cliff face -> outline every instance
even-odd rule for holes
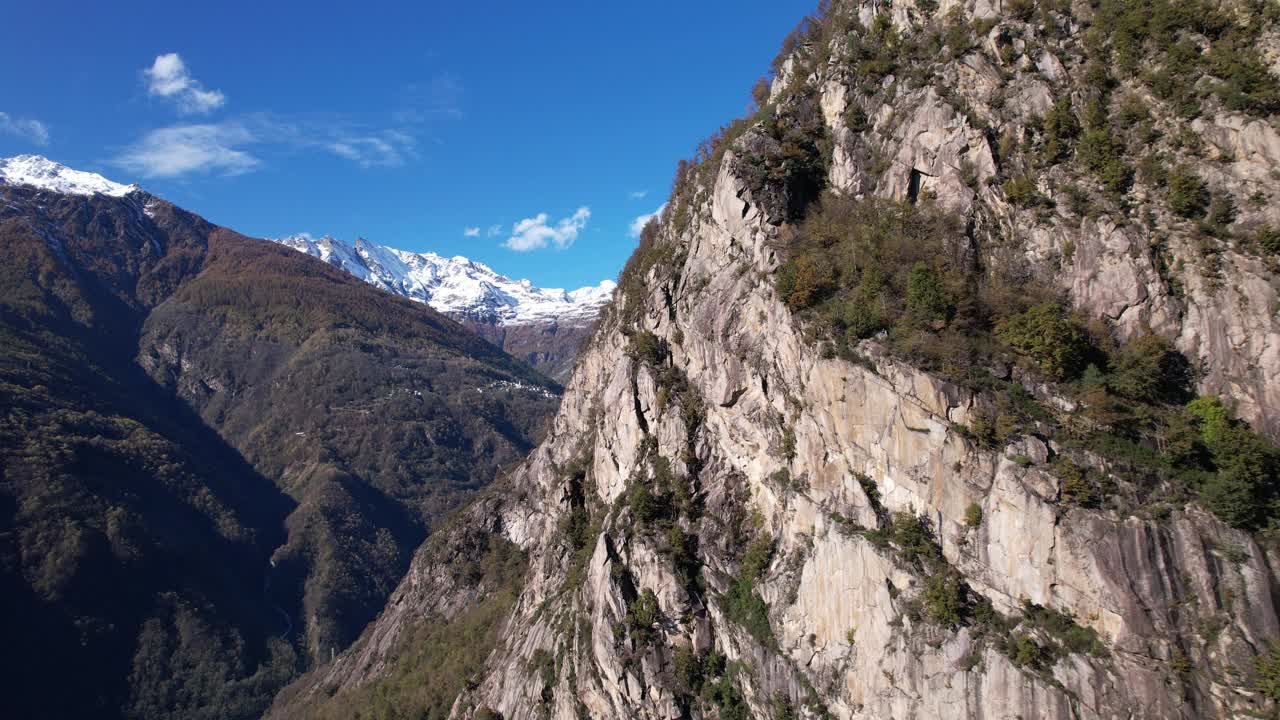
[[[566,382],[571,375],[576,358],[583,344],[591,336],[594,319],[557,321],[523,324],[500,324],[490,320],[459,317],[460,322],[508,354],[525,362],[547,376],[560,383]]]
[[[1174,114],[1142,83],[1112,80],[1101,99],[1082,86],[1096,59],[1086,47],[1111,5],[1024,3],[1004,14],[991,2],[837,3],[782,58],[761,114],[731,129],[682,175],[662,224],[651,228],[580,359],[548,438],[494,493],[458,521],[512,541],[529,557],[522,590],[481,672],[452,706],[453,717],[559,718],[801,717],[1229,717],[1269,711],[1275,698],[1260,690],[1258,661],[1280,634],[1274,602],[1277,555],[1267,534],[1231,528],[1167,479],[1141,490],[1128,470],[1135,462],[1074,441],[1055,426],[1079,424],[1090,402],[997,353],[992,374],[1010,385],[962,383],[906,359],[892,331],[833,348],[774,282],[794,261],[795,222],[825,185],[830,207],[840,198],[875,198],[943,211],[958,219],[965,242],[952,250],[979,272],[1047,286],[1120,345],[1152,333],[1171,341],[1198,368],[1195,391],[1232,400],[1239,415],[1273,438],[1280,432],[1280,347],[1275,260],[1243,240],[1280,223],[1280,210],[1270,201],[1280,142],[1270,111],[1234,112],[1210,96],[1195,120]],[[276,715],[322,715],[385,684],[421,623],[452,623],[451,602],[484,597],[484,580],[461,580],[438,563],[456,530],[443,532],[419,557],[382,617],[352,649],[277,701]],[[1132,168],[1126,179],[1085,157],[1060,162],[1044,120],[1059,103],[1117,105],[1127,93],[1144,98],[1151,127],[1136,155],[1117,138],[1101,158],[1161,156],[1167,166],[1195,165],[1203,207],[1195,222],[1173,191],[1185,183]],[[1017,431],[977,434],[993,406],[1011,399],[1012,387],[1045,411]],[[947,40],[912,64],[882,48],[929,32]],[[1103,501],[1079,501],[1080,473],[1099,479]],[[1225,195],[1241,199],[1215,229],[1208,205]],[[820,162],[811,164],[791,132],[803,127]],[[1259,46],[1275,49],[1274,19],[1259,29]]]

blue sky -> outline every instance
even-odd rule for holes
[[[614,277],[635,244],[628,230],[637,216],[654,211],[667,197],[676,161],[691,154],[698,141],[746,109],[753,81],[765,72],[784,35],[816,5],[816,0],[610,2],[318,3],[90,3],[57,1],[8,5],[0,29],[0,157],[30,152],[146,188],[212,220],[250,235],[273,236],[302,232],[470,257],[543,286],[575,287]]]

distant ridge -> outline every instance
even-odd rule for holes
[[[539,288],[527,280],[515,280],[496,272],[488,266],[460,256],[449,258],[430,252],[416,253],[378,245],[361,238],[349,243],[327,236],[315,240],[305,234],[273,239],[283,245],[324,260],[384,290],[426,303],[438,311],[468,320],[505,325],[556,323],[578,326],[593,323],[602,306],[609,301],[616,284],[610,280],[571,291],[555,288]]]

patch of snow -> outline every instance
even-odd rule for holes
[[[116,197],[122,197],[141,188],[136,185],[125,185],[113,182],[98,174],[75,170],[38,155],[20,155],[0,160],[0,182],[15,185],[25,185],[68,195],[86,195],[101,194]]]
[[[431,252],[417,253],[381,246],[361,238],[350,244],[327,236],[315,239],[304,234],[272,240],[323,260],[379,288],[426,304],[443,313],[507,325],[554,321],[571,325],[583,325],[593,321],[612,296],[616,283],[607,279],[596,285],[569,291],[556,288],[538,288],[528,280],[514,280],[498,273],[487,266],[460,256],[449,258]]]

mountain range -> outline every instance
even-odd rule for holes
[[[434,525],[532,448],[558,401],[559,386],[429,306],[387,293],[317,259],[222,228],[145,191],[29,156],[0,162],[0,592],[8,603],[0,628],[14,646],[41,647],[37,653],[6,652],[1,667],[7,711],[17,717],[258,718],[277,689],[295,673],[342,650],[378,612],[404,573],[414,550]]]
[[[272,240],[328,262],[379,288],[429,305],[438,311],[452,316],[505,325],[522,325],[544,323],[591,324],[617,284],[607,279],[598,285],[570,291],[534,287],[529,280],[513,280],[497,273],[485,265],[460,256],[446,258],[431,252],[415,253],[377,245],[359,237],[353,244],[326,236],[315,240],[302,234]]]
[[[512,355],[521,358],[561,383],[567,379],[574,357],[603,306],[608,302],[616,285],[612,280],[570,291],[535,287],[529,280],[511,280],[485,265],[460,256],[446,258],[431,252],[417,253],[377,245],[361,238],[350,244],[327,236],[316,239],[303,235],[274,239],[274,241],[330,263],[379,288],[424,303],[465,324]]]
[[[426,304],[464,324],[515,357],[521,358],[560,383],[566,380],[578,350],[604,304],[608,302],[616,285],[612,280],[570,291],[537,287],[527,280],[512,280],[485,265],[460,256],[448,258],[429,252],[416,253],[374,244],[360,237],[352,244],[326,236],[316,239],[304,234],[271,239],[277,243],[323,260],[381,289]],[[38,155],[24,155],[0,160],[0,182],[41,188],[65,194],[123,196],[142,190],[139,186],[115,183],[99,175],[69,168]]]

